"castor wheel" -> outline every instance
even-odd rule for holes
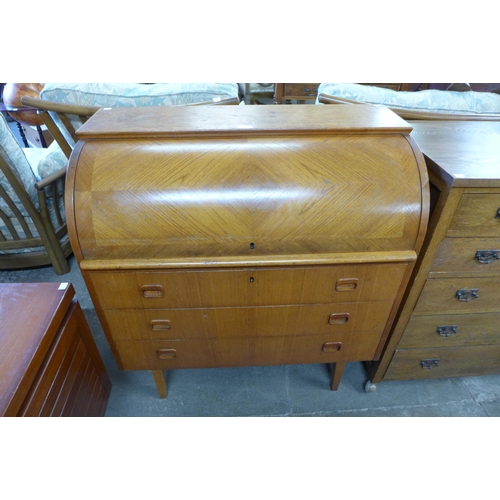
[[[376,392],[376,388],[377,388],[376,384],[374,384],[369,380],[367,380],[364,386],[364,387],[365,392],[369,393],[372,392]]]

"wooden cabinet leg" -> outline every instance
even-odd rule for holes
[[[345,368],[347,364],[347,362],[338,362],[333,364],[333,368],[331,382],[331,388],[332,392],[337,390],[339,385]]]
[[[161,399],[165,399],[167,396],[167,385],[164,371],[162,370],[152,370],[152,374],[155,381],[158,392]]]

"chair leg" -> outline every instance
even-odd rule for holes
[[[345,368],[347,364],[347,362],[338,362],[333,364],[333,368],[331,382],[331,388],[332,392],[337,390],[339,385]]]
[[[44,191],[38,191],[38,195],[40,207],[40,216],[38,228],[40,236],[43,242],[52,264],[57,275],[67,274],[70,270],[69,264],[58,239],[49,216]],[[54,198],[53,202],[57,204],[57,199]]]
[[[163,370],[152,370],[152,374],[160,397],[161,399],[165,399],[167,396],[167,385],[165,377],[165,374]]]

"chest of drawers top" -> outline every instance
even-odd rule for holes
[[[500,122],[490,121],[481,122],[475,121],[430,121],[420,120],[409,122],[413,128],[411,135],[415,140],[426,157],[432,160],[428,165],[429,169],[449,185],[455,188],[482,187],[500,188]]]
[[[410,260],[408,252],[415,252],[425,228],[427,179],[422,155],[409,136],[411,128],[388,109],[369,106],[338,106],[278,106],[119,108],[98,111],[78,132],[80,140],[72,156],[69,170],[67,208],[74,213],[69,222],[75,252],[80,261],[121,261],[121,267],[142,259],[140,267],[189,260],[190,265],[204,266],[207,262],[249,260],[258,265],[299,264],[318,258],[329,264],[333,254],[339,258],[353,253],[378,254],[384,260]]]

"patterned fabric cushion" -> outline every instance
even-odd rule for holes
[[[38,180],[43,179],[56,172],[67,165],[68,160],[56,141],[53,141],[51,145],[47,148],[35,148],[23,149],[24,152],[37,179]]]
[[[239,89],[237,83],[172,83],[142,84],[124,83],[120,84],[108,83],[47,83],[39,95],[42,99],[69,104],[76,104],[90,106],[115,107],[134,106],[154,106],[187,104],[197,102],[210,101],[217,97],[224,98],[237,97]]]
[[[37,193],[35,186],[36,178],[24,153],[9,127],[4,116],[0,112],[0,156],[6,161],[21,183],[38,210],[39,207]],[[14,202],[16,206],[24,216],[28,215],[26,210],[18,198],[4,174],[0,170],[0,185],[3,187]],[[5,202],[0,196],[0,209],[5,212],[8,217],[14,217],[13,213]]]
[[[48,150],[45,148],[41,148],[33,147],[31,148],[22,148],[23,152],[35,176],[37,181],[41,180],[38,171],[38,165],[40,161],[44,156]]]
[[[500,95],[486,92],[466,92],[431,90],[427,90],[416,92],[400,92],[382,88],[350,83],[345,84],[323,83],[318,87],[318,95],[322,93],[357,101],[373,104],[379,104],[393,108],[411,110],[427,110],[435,112],[441,112],[461,114],[471,114],[475,115],[483,113],[490,114],[500,113]]]

